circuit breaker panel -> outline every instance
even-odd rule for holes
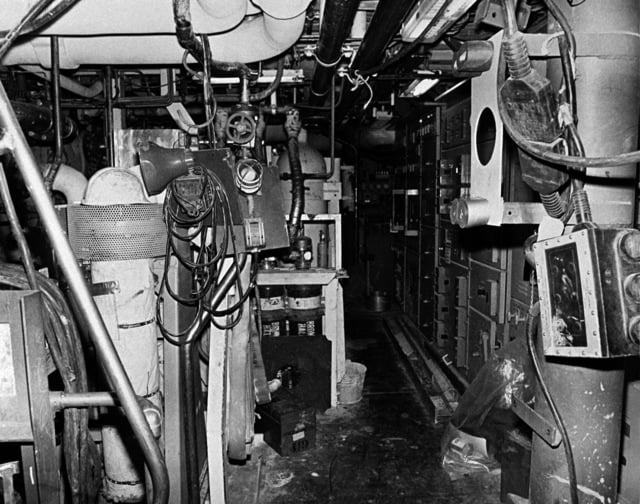
[[[471,379],[490,358],[507,342],[523,334],[531,291],[528,268],[522,253],[522,244],[531,231],[529,226],[482,227],[462,229],[450,221],[450,209],[453,199],[466,197],[469,193],[472,138],[470,124],[471,101],[469,91],[462,89],[460,93],[443,101],[442,105],[427,107],[407,119],[405,126],[405,164],[396,176],[393,191],[394,207],[399,210],[393,219],[396,295],[404,310],[420,328],[425,338]],[[517,178],[505,173],[506,195],[521,190],[515,186]],[[492,138],[483,138],[483,142],[490,142]]]

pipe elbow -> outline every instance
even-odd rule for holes
[[[88,182],[85,176],[79,171],[65,164],[61,164],[59,168],[56,176],[53,182],[53,190],[58,191],[64,195],[68,204],[79,204],[83,199]]]
[[[253,4],[261,9],[266,16],[282,20],[293,19],[305,13],[307,8],[311,2],[311,0],[293,0],[285,2],[278,0],[251,0]]]

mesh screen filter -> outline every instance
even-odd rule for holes
[[[163,219],[163,206],[158,204],[131,204],[127,205],[109,205],[103,206],[81,205],[68,205],[58,209],[62,212],[66,211],[67,230],[70,244],[79,260],[106,261],[142,259],[163,256],[165,252],[167,235]]]

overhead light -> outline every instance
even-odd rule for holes
[[[411,12],[403,25],[401,32],[402,41],[412,41],[416,39],[427,29],[427,31],[423,38],[423,42],[428,43],[432,43],[439,39],[468,9],[470,9],[477,0],[421,0]]]
[[[418,97],[422,95],[431,89],[440,82],[439,79],[426,78],[424,79],[417,79],[411,82],[407,88],[402,92],[400,96],[404,98],[414,98]]]

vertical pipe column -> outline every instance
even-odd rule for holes
[[[640,4],[635,0],[622,0],[615,2],[584,2],[573,8],[567,2],[558,2],[558,6],[565,12],[578,39],[577,80],[578,127],[588,156],[604,156],[635,149],[637,142],[640,96],[640,45],[634,41],[631,52],[617,53],[615,41],[637,32],[640,25]],[[543,374],[566,425],[575,457],[580,503],[617,503],[617,482],[624,385],[623,360],[565,359],[543,359]],[[635,164],[607,172],[608,180],[589,180],[585,187],[589,195],[594,221],[628,226],[632,224],[635,201]],[[562,446],[552,449],[538,437],[534,435],[531,473],[530,500],[531,504],[544,504],[569,501],[567,466]],[[585,33],[595,35],[606,33],[611,43],[611,56],[585,57],[580,55],[580,41]],[[550,420],[551,414],[539,390],[536,394],[536,410]],[[560,62],[549,63],[549,77],[558,84],[561,75]],[[610,202],[623,204],[613,207]],[[627,180],[614,180],[622,177]]]
[[[111,66],[106,66],[104,78],[104,88],[106,108],[105,111],[105,136],[107,159],[107,166],[114,166],[115,158],[115,147],[113,135],[113,100],[112,71]]]
[[[555,2],[565,14],[577,37],[576,90],[578,121],[578,129],[586,149],[586,155],[591,157],[612,155],[637,149],[638,138],[638,118],[640,114],[640,48],[638,37],[640,22],[640,5],[637,0],[619,0],[615,2],[603,2],[585,1],[572,8],[567,1]],[[595,222],[628,226],[632,224],[635,202],[635,179],[636,165],[631,164],[623,167],[613,167],[609,170],[596,169],[587,171],[587,175],[605,177],[588,179],[585,188],[588,193]],[[554,60],[549,64],[548,77],[557,85],[560,81],[562,72],[559,60]],[[583,56],[586,43],[594,37],[599,37],[594,45],[599,45],[600,56]],[[549,31],[558,31],[557,25],[552,24]]]

